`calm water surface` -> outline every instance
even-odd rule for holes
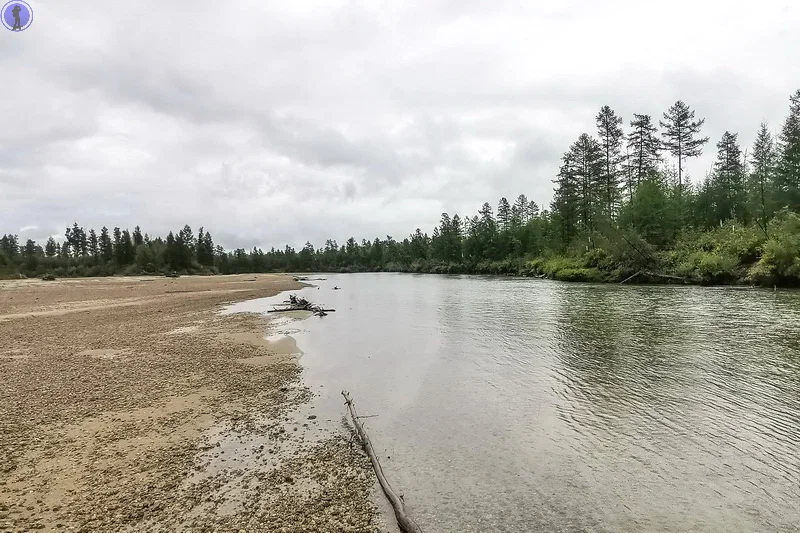
[[[627,531],[800,531],[800,293],[730,289],[568,284],[538,280],[386,274],[334,275],[299,293],[338,311],[328,316],[290,324],[301,349],[307,384],[320,394],[316,409],[335,418],[345,414],[339,391],[350,390],[362,415],[378,415],[365,421],[388,476],[425,532]],[[239,304],[237,310],[267,310],[274,298]]]

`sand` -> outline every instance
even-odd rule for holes
[[[165,278],[99,278],[45,282],[31,279],[0,282],[0,531],[377,531],[386,530],[374,504],[374,479],[368,461],[341,421],[318,420],[308,403],[310,392],[300,383],[299,348],[291,342],[273,344],[263,340],[269,323],[258,315],[218,315],[223,304],[271,295],[300,286],[286,275]]]

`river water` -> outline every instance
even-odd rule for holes
[[[323,318],[316,317],[281,326],[298,340],[306,383],[319,394],[314,407],[334,419],[346,414],[339,391],[349,389],[362,415],[378,415],[364,419],[387,476],[425,532],[629,531],[800,531],[800,293],[724,288],[572,284],[526,279],[390,274],[332,275],[297,293],[338,310]],[[240,303],[233,310],[264,311],[283,297]]]

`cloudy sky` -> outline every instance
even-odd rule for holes
[[[443,211],[473,214],[483,202],[524,193],[544,207],[550,203],[559,157],[581,132],[595,132],[594,117],[601,105],[610,105],[629,122],[634,111],[659,116],[676,99],[686,100],[706,122],[705,133],[712,138],[705,157],[688,166],[693,180],[703,176],[713,160],[714,143],[726,129],[739,132],[742,143],[749,146],[761,119],[777,130],[788,109],[788,96],[800,87],[800,4],[795,0],[764,0],[736,5],[728,0],[674,0],[666,2],[572,0],[546,1],[458,0],[187,1],[29,0],[35,12],[33,25],[21,34],[0,29],[3,126],[0,130],[0,230],[39,240],[62,232],[74,220],[87,227],[139,226],[155,235],[190,224],[195,230],[203,224],[225,247],[280,246],[387,235],[401,238],[418,227],[429,232]]]

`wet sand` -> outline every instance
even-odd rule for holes
[[[307,403],[311,393],[299,382],[298,347],[291,342],[271,343],[263,340],[268,321],[254,314],[218,315],[221,305],[274,294],[300,286],[287,276],[250,275],[176,278],[101,278],[44,282],[36,280],[0,281],[0,482],[0,531],[382,531],[374,500],[374,480],[367,460],[339,420],[318,420]]]

